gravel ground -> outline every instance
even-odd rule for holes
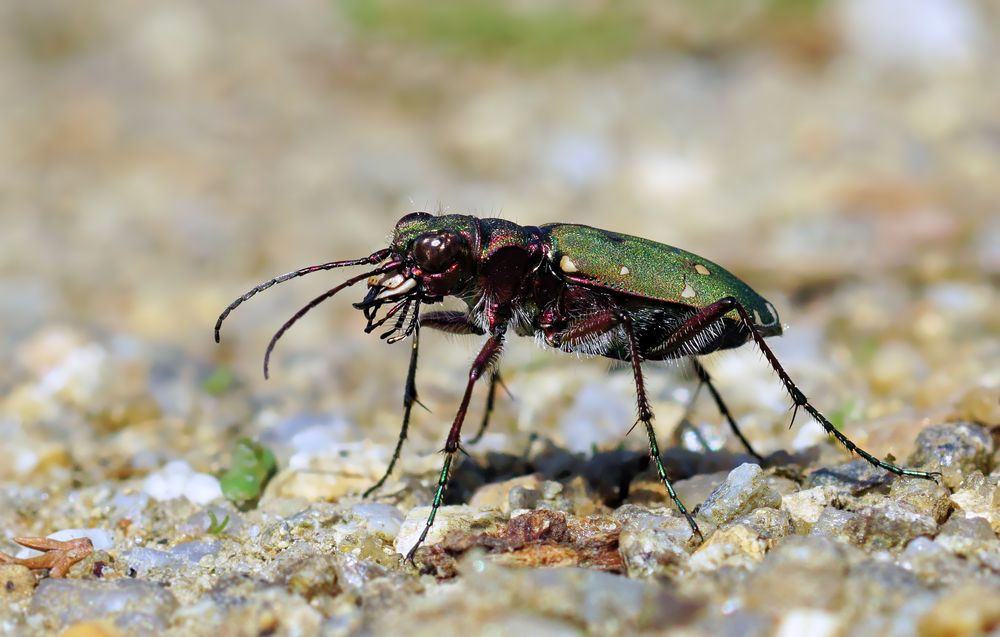
[[[0,6],[0,425],[0,554],[0,622],[0,635],[315,635],[422,634],[923,635],[997,634],[1000,624],[1000,86],[995,82],[1000,16],[991,4],[960,1],[846,0],[795,11],[736,1],[727,15],[707,15],[683,3],[593,3],[553,22],[561,3],[511,10],[479,9],[411,10],[402,0],[176,3],[38,1]],[[704,360],[743,430],[768,462],[754,465],[712,405],[683,366],[650,366],[648,382],[665,464],[706,535],[700,543],[657,483],[634,421],[634,389],[629,371],[512,341],[503,366],[510,397],[501,393],[489,432],[463,458],[417,566],[400,562],[426,517],[444,440],[477,340],[424,333],[420,400],[398,470],[372,499],[358,496],[381,476],[396,442],[408,347],[360,337],[365,319],[340,298],[298,324],[276,352],[269,383],[260,376],[260,357],[272,329],[338,277],[320,275],[271,289],[233,313],[220,347],[212,342],[211,326],[225,304],[263,278],[307,264],[366,255],[383,246],[396,219],[414,209],[500,216],[525,224],[566,220],[636,234],[703,254],[746,279],[777,307],[789,329],[771,345],[796,382],[842,431],[874,455],[943,474],[939,482],[891,477],[848,455],[801,413],[791,429],[788,399],[761,357],[749,347]],[[273,451],[278,469],[257,502],[231,503],[222,487],[243,437]],[[49,537],[87,548],[61,578],[58,550],[41,556],[12,540]],[[477,392],[467,428],[478,426],[484,397]]]

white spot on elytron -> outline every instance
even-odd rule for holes
[[[442,243],[440,239],[441,238],[434,238],[430,243],[431,247],[435,248],[440,247]]]
[[[762,320],[760,313],[755,309],[753,312],[755,322],[757,325],[764,326],[765,324]]]
[[[689,284],[685,283],[685,286],[681,294],[681,298],[692,298],[696,296],[696,292]]]
[[[695,270],[698,274],[705,275],[710,275],[711,271],[705,266],[701,264],[695,264]]]
[[[768,325],[772,325],[777,323],[777,313],[773,305],[769,302],[765,302],[767,311],[769,312],[770,318]]]
[[[620,274],[623,276],[626,276],[630,274],[630,269],[626,266],[622,266],[620,270]]]
[[[578,269],[573,261],[569,257],[564,255],[560,260],[559,265],[560,269],[565,272],[570,273],[577,272]]]

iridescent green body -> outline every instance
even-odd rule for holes
[[[577,224],[548,224],[540,227],[552,250],[549,258],[571,282],[596,286],[618,293],[652,300],[681,304],[697,309],[705,307],[730,295],[748,309],[765,335],[781,334],[780,320],[773,306],[740,279],[721,266],[705,258],[672,246],[633,236]]]

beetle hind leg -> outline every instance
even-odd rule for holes
[[[698,338],[701,333],[719,319],[734,311],[738,314],[740,323],[763,354],[768,363],[775,372],[792,399],[796,409],[801,407],[832,436],[850,452],[857,454],[873,465],[896,475],[936,480],[940,473],[905,468],[878,458],[860,447],[841,432],[812,404],[792,380],[767,344],[748,311],[734,297],[725,297],[716,302],[704,307],[690,317],[672,333],[668,339],[658,348],[658,352],[668,357],[673,352],[683,351],[687,344]]]

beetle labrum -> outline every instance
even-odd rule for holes
[[[470,368],[466,387],[443,448],[444,458],[429,516],[419,538],[406,557],[411,560],[431,527],[444,494],[474,386],[485,375],[489,377],[487,408],[478,436],[486,426],[500,379],[497,367],[508,332],[534,337],[554,349],[621,360],[632,366],[637,398],[637,424],[644,424],[650,456],[662,484],[695,533],[702,536],[694,519],[675,493],[661,460],[644,383],[641,361],[689,358],[700,381],[708,387],[722,415],[750,453],[760,459],[741,432],[697,356],[754,342],[789,394],[795,409],[802,408],[842,445],[874,465],[897,475],[934,479],[935,473],[903,468],[876,457],[856,445],[815,408],[786,373],[764,339],[783,333],[775,308],[741,280],[717,264],[681,249],[636,237],[574,224],[523,226],[501,219],[413,212],[398,220],[390,246],[365,257],[310,266],[261,283],[230,304],[215,323],[216,342],[223,322],[233,309],[259,292],[281,282],[310,273],[348,266],[375,266],[319,295],[296,313],[274,334],[264,356],[264,373],[267,377],[270,356],[278,339],[303,315],[340,291],[367,279],[368,293],[355,307],[364,312],[369,333],[396,317],[382,337],[392,343],[411,336],[411,352],[404,392],[404,411],[398,443],[385,474],[365,495],[382,486],[398,459],[417,395],[415,384],[421,326],[453,333],[484,335],[486,339]],[[435,311],[421,314],[421,305],[436,303],[451,295],[465,301],[468,311]],[[379,309],[389,307],[379,319]]]

